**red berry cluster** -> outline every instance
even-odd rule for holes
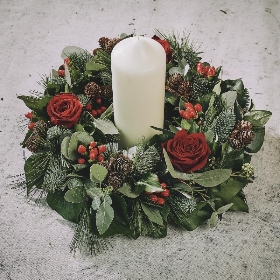
[[[203,63],[199,62],[196,67],[196,71],[201,75],[205,77],[212,77],[216,75],[216,71],[214,66],[207,66],[209,65],[204,66]]]
[[[94,103],[95,103],[94,109],[92,105],[93,104],[87,103],[87,105],[86,103],[85,110],[89,111],[92,115],[94,117],[99,117],[103,112],[107,110],[107,107],[106,106],[102,106],[102,100],[101,98],[97,98]]]
[[[62,77],[66,76],[65,75],[65,66],[64,66],[66,63],[69,68],[70,60],[69,58],[65,58],[64,61],[64,65],[61,65],[58,70],[58,72],[57,70],[59,76]]]
[[[170,195],[170,191],[168,190],[166,185],[165,183],[161,183],[161,187],[165,190],[161,192],[152,192],[154,193],[149,192],[145,192],[145,194],[149,195],[149,200],[159,205],[164,205],[165,203],[165,198],[166,198]]]
[[[86,159],[90,163],[95,161],[100,162],[104,160],[104,158],[103,154],[106,150],[106,146],[104,145],[100,145],[98,146],[96,142],[92,141],[88,146],[88,147],[83,146],[85,145],[79,145],[77,150],[80,155],[84,157],[78,157],[78,163],[80,164],[84,164],[86,163]]]
[[[27,112],[25,115],[26,118],[32,120],[30,119],[34,118],[34,116],[31,112]],[[28,125],[28,129],[31,130],[34,128],[35,122],[30,122]]]
[[[198,117],[198,113],[202,112],[202,108],[201,104],[197,103],[197,104],[193,106],[192,103],[188,102],[184,104],[186,108],[185,110],[180,110],[180,116],[185,119],[188,120],[190,120],[192,118],[196,118]]]

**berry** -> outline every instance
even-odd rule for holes
[[[93,117],[96,117],[98,114],[96,110],[92,110],[91,113]]]
[[[70,62],[70,58],[65,58],[64,60],[64,64],[67,64],[69,67]]]
[[[92,109],[92,105],[88,103],[87,103],[85,107],[85,108],[87,111],[91,111]]]
[[[29,119],[32,119],[33,115],[31,112],[29,112],[25,114],[25,117]]]
[[[216,71],[214,66],[212,66],[212,68],[211,66],[207,72],[207,76],[210,77],[215,76],[216,75]]]
[[[90,142],[89,146],[92,148],[96,147],[97,143],[93,141],[91,142]]]
[[[196,112],[201,112],[202,111],[202,107],[201,104],[197,103],[199,104],[194,105],[194,108]]]
[[[97,161],[100,162],[104,160],[104,157],[101,155],[100,154],[97,158]]]
[[[97,148],[94,148],[90,150],[90,154],[95,154],[97,157],[98,153],[99,153]]]
[[[200,74],[204,73],[203,72],[203,63],[199,62],[196,67],[196,71]]]
[[[170,195],[170,191],[168,189],[164,190],[164,191],[160,193],[160,196],[164,197],[168,197]]]
[[[166,183],[161,183],[161,185],[162,189],[166,189],[167,186]]]
[[[152,202],[157,202],[159,198],[158,199],[157,195],[152,195],[151,194],[150,199]]]
[[[101,115],[102,114],[102,110],[100,109],[98,109],[97,111],[96,109],[97,115]]]
[[[160,205],[164,205],[165,201],[164,198],[158,197],[157,200],[157,204]]]
[[[83,158],[79,158],[78,161],[79,164],[84,164],[85,163],[85,159]]]
[[[180,115],[182,118],[185,111],[184,110],[180,110],[179,115],[180,113]]]
[[[101,106],[100,109],[102,112],[102,113],[106,111],[107,109],[107,107],[103,106]]]
[[[35,123],[36,122],[30,122],[28,125],[28,129],[31,130],[33,130]]]
[[[207,76],[208,71],[210,68],[210,66],[205,66],[202,71],[205,77],[206,76]]]
[[[189,111],[185,111],[183,115],[183,118],[189,120],[191,119],[192,115],[193,114]]]
[[[185,102],[185,107],[188,108],[193,108],[193,107],[192,103],[188,102],[186,104]]]
[[[78,148],[78,153],[83,154],[87,151],[85,146],[84,145],[80,145]]]
[[[59,76],[62,77],[66,76],[65,75],[65,70],[59,70],[57,71]]]
[[[101,98],[97,98],[96,101],[97,104],[101,104],[102,102]]]
[[[106,146],[105,145],[101,145],[99,146],[98,147],[99,153],[104,153],[106,150]]]
[[[195,110],[193,109],[189,110],[189,111],[191,115],[191,118],[196,118],[197,116],[197,114]]]
[[[92,160],[96,159],[97,155],[94,153],[90,153],[89,158]]]

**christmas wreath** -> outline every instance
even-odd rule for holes
[[[254,168],[250,163],[252,154],[259,151],[264,141],[265,125],[271,115],[270,111],[256,110],[241,79],[231,80],[219,79],[221,67],[215,67],[206,62],[201,62],[200,53],[189,40],[189,33],[181,38],[174,34],[164,34],[158,31],[152,38],[162,45],[166,53],[166,72],[164,122],[164,129],[153,127],[161,132],[129,149],[119,149],[118,144],[120,134],[114,123],[111,59],[111,53],[116,44],[132,35],[123,34],[118,38],[99,38],[99,46],[92,53],[77,47],[66,47],[62,52],[63,65],[42,78],[43,92],[32,91],[29,96],[18,96],[31,111],[25,114],[28,120],[28,131],[21,145],[32,153],[24,164],[26,192],[29,196],[36,190],[46,194],[46,200],[49,206],[64,218],[76,224],[76,229],[71,246],[72,250],[86,248],[94,253],[99,247],[101,239],[116,234],[123,234],[135,238],[144,235],[160,238],[167,236],[167,223],[189,230],[193,230],[208,220],[212,228],[227,210],[249,212],[243,189],[254,177]]]

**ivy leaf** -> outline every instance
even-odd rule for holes
[[[252,110],[254,111],[250,111],[244,115],[244,120],[251,122],[251,123],[253,126],[254,127],[262,127],[267,123],[270,118],[272,114],[270,111],[260,110]]]
[[[142,209],[149,219],[151,221],[162,226],[164,225],[163,222],[163,220],[160,213],[159,209],[157,207],[151,206],[141,202]]]
[[[113,220],[114,216],[114,209],[109,204],[104,201],[100,206],[97,211],[96,216],[96,224],[99,234],[101,235],[108,229],[110,225]]]
[[[210,227],[213,228],[217,225],[218,221],[218,216],[217,212],[213,212],[210,219]]]
[[[226,212],[227,211],[232,207],[233,203],[229,203],[231,204],[228,204],[219,208],[218,210],[217,208],[217,214],[222,214]]]
[[[128,197],[133,198],[135,198],[139,196],[140,192],[139,193],[137,192],[132,191],[131,186],[129,184],[125,183],[124,183],[122,187],[118,189],[118,193],[119,192],[123,194]]]
[[[106,168],[98,164],[93,164],[90,168],[90,179],[95,182],[102,182],[106,177],[108,172]]]
[[[86,198],[86,194],[83,188],[82,188],[78,186],[78,187],[73,188],[69,190],[66,192],[64,197],[66,201],[73,203],[79,203],[83,202]]]
[[[224,182],[230,177],[232,170],[230,169],[214,169],[216,170],[212,170],[201,173],[197,173],[197,177],[193,178],[194,181],[198,184],[205,187],[213,187],[218,185]]]

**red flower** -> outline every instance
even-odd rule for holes
[[[174,167],[184,173],[196,171],[204,167],[211,152],[209,147],[206,141],[205,135],[202,133],[196,133],[188,134],[186,130],[181,130],[177,132],[173,139],[171,139],[162,144],[162,147],[165,148]]]
[[[82,105],[79,100],[78,97],[70,93],[63,93],[55,96],[50,100],[47,106],[47,112],[50,117],[51,121],[52,124],[57,125],[63,125],[67,127],[68,128],[72,128],[73,125],[78,123],[82,110]]]
[[[153,39],[160,43],[164,49],[166,53],[166,63],[169,63],[172,58],[172,50],[170,48],[169,42],[165,40],[161,40],[158,36],[155,35],[151,38]]]

